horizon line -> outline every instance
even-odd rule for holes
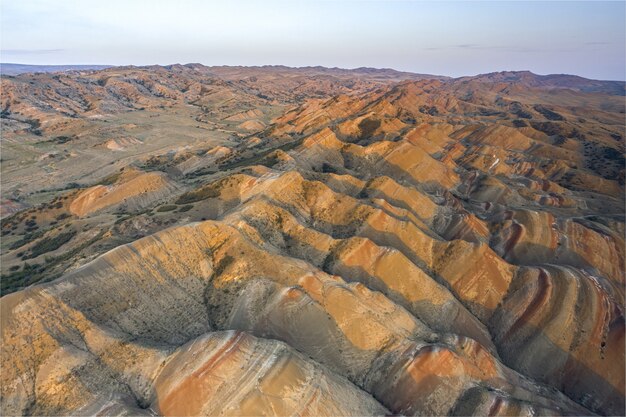
[[[209,68],[221,67],[240,68],[259,68],[278,67],[294,69],[320,68],[334,70],[354,71],[367,69],[371,70],[388,71],[394,71],[400,73],[440,77],[445,77],[451,79],[456,79],[501,73],[528,73],[539,76],[574,76],[592,81],[613,82],[621,82],[626,83],[626,73],[623,80],[617,80],[589,78],[573,73],[565,73],[567,72],[556,73],[540,74],[527,69],[503,69],[469,75],[463,75],[456,77],[450,75],[400,70],[390,67],[376,67],[364,66],[349,68],[335,66],[331,67],[320,65],[294,66],[279,64],[247,65],[231,65],[227,64],[217,65],[208,65],[198,62],[162,64],[121,64],[117,65],[107,64],[26,64],[14,62],[0,62],[0,66],[5,65],[12,65],[30,67],[105,67],[97,70],[102,70],[110,68],[116,68],[133,67],[137,68],[158,67],[169,67],[177,65],[183,66],[198,65]],[[25,73],[15,74],[20,75]]]

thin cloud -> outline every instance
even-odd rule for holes
[[[5,49],[1,51],[2,54],[11,55],[38,55],[51,54],[65,51],[65,49]]]
[[[566,52],[573,50],[570,48],[538,48],[515,45],[491,45],[469,44],[459,44],[455,45],[451,45],[434,47],[426,47],[421,49],[431,51],[451,50],[455,49],[478,50],[489,50],[509,52],[520,53],[543,53]]]

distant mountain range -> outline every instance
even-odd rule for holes
[[[209,74],[221,76],[225,74],[235,78],[243,73],[256,72],[276,74],[285,73],[307,75],[355,76],[384,80],[436,79],[443,80],[478,80],[482,82],[500,82],[521,83],[532,87],[567,88],[588,92],[603,92],[624,95],[626,82],[622,81],[595,80],[568,74],[556,74],[540,75],[527,71],[502,71],[455,78],[447,76],[400,71],[389,68],[380,68],[362,67],[351,69],[318,66],[292,67],[281,65],[247,66],[207,66],[198,63],[140,66],[86,65],[32,65],[13,63],[0,63],[0,75],[13,76],[26,73],[40,73],[99,70],[110,68],[129,69],[153,69],[157,68],[174,69],[190,69]]]
[[[100,70],[112,67],[111,65],[32,65],[12,63],[0,63],[0,75],[17,75],[25,73],[38,73],[61,72],[76,70]]]

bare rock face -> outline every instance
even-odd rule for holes
[[[183,122],[194,105],[197,122],[210,124],[216,135],[238,128],[246,132],[218,143],[181,142],[160,154],[156,148],[136,159],[118,149],[124,170],[72,191],[61,190],[54,201],[20,211],[2,222],[7,249],[3,255],[3,296],[0,301],[2,334],[1,413],[5,415],[313,415],[623,415],[625,398],[623,96],[623,85],[508,72],[455,80],[414,78],[400,82],[396,73],[353,72],[360,80],[351,84],[344,70],[175,66],[108,70],[62,76],[72,93],[47,92],[64,110],[63,114],[32,100],[32,92],[59,80],[38,74],[32,87],[21,76],[2,81],[13,122],[42,118],[42,134],[60,129],[68,111],[88,127],[93,114],[118,114],[140,105],[153,117]],[[260,101],[280,103],[268,110]],[[95,100],[89,109],[79,97]],[[150,140],[129,143],[148,147]]]
[[[84,190],[78,194],[69,206],[69,212],[80,217],[100,211],[121,208],[125,210],[135,210],[152,206],[158,201],[169,195],[177,189],[176,185],[169,180],[165,175],[156,173],[146,173],[126,172],[122,177],[117,179],[116,183],[108,185],[97,185]]]
[[[382,415],[389,412],[368,394],[360,390],[344,378],[336,375],[280,342],[273,340],[259,339],[242,332],[217,332],[201,337],[182,347],[171,356],[155,382],[153,398],[153,410],[161,415],[295,415]]]
[[[134,398],[140,408],[149,404],[155,412],[165,415],[203,415],[221,412],[236,415],[276,414],[357,415],[383,413],[386,407],[395,413],[422,414],[446,414],[475,384],[499,390],[507,401],[529,402],[528,410],[576,411],[580,409],[570,400],[526,381],[473,339],[436,333],[395,302],[359,283],[347,284],[337,276],[330,276],[303,261],[272,255],[248,240],[236,229],[219,223],[209,222],[169,230],[117,249],[55,283],[12,294],[3,299],[5,329],[3,347],[10,372],[3,375],[6,381],[27,381],[35,363],[37,370],[35,384],[3,384],[6,413],[34,412],[40,414],[123,407],[123,403],[93,403],[98,398]],[[256,339],[247,334],[283,341],[327,367],[312,363],[283,344]],[[188,340],[194,340],[170,355],[168,347]],[[214,329],[238,329],[248,333],[209,333]],[[339,375],[343,375],[363,390],[373,393],[375,400]],[[15,340],[26,336],[32,343],[17,345]],[[104,287],[105,282],[117,288],[115,292]],[[245,254],[235,261],[233,253]]]

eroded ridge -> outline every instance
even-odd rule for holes
[[[145,415],[553,415],[624,415],[624,230],[623,103],[611,84],[566,90],[524,73],[517,76],[497,74],[457,80],[427,80],[369,84],[365,91],[308,99],[266,124],[248,124],[262,138],[263,150],[247,142],[234,146],[221,145],[180,160],[154,154],[154,161],[173,161],[165,165],[132,165],[96,184],[64,192],[57,203],[41,209],[43,219],[69,213],[38,236],[36,232],[5,256],[13,263],[17,249],[33,261],[56,253],[47,263],[61,277],[2,297],[2,414]],[[247,109],[227,116],[234,122],[250,121],[259,114]],[[77,225],[96,224],[100,233],[94,241]],[[8,224],[17,227],[25,214],[17,213]],[[185,100],[175,91],[166,100]],[[178,70],[175,80],[184,79],[186,70]]]

